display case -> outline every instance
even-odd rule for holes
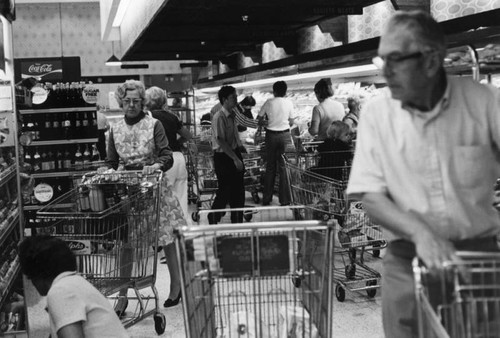
[[[23,147],[24,161],[31,166],[34,180],[34,188],[31,194],[22,196],[25,215],[25,225],[27,234],[31,234],[39,228],[40,222],[47,222],[36,217],[36,212],[41,206],[50,202],[73,188],[75,178],[94,169],[96,163],[102,163],[97,149],[97,112],[95,104],[93,107],[70,107],[60,108],[26,109],[20,110],[22,121],[23,132],[30,135],[30,141]],[[50,224],[44,224],[44,229],[50,229]]]

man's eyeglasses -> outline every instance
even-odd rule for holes
[[[130,105],[130,104],[137,105],[141,103],[143,101],[140,99],[124,99],[122,100],[123,104]]]
[[[378,56],[373,58],[372,61],[375,66],[381,70],[384,66],[391,67],[402,62],[406,60],[419,58],[423,56],[425,54],[422,52],[414,52],[416,53],[411,53],[406,55],[394,54],[390,54],[386,56]]]

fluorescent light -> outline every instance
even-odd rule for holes
[[[314,72],[297,74],[278,77],[268,78],[238,83],[230,84],[236,88],[244,88],[260,86],[273,83],[277,81],[293,82],[294,81],[312,78],[317,78],[348,75],[351,76],[358,76],[372,74],[375,72],[380,71],[376,66],[372,64],[356,66]],[[221,87],[210,87],[208,88],[202,88],[198,91],[209,93],[217,92]]]
[[[122,64],[122,62],[113,54],[105,63],[106,66],[121,66]]]
[[[115,17],[113,21],[112,27],[120,27],[124,17],[131,2],[131,0],[121,0],[118,6],[118,8],[116,12]]]

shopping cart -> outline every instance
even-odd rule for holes
[[[199,210],[208,209],[211,207],[218,186],[215,171],[213,159],[213,154],[210,137],[206,135],[204,138],[193,138],[188,143],[188,152],[192,166],[192,173],[196,186],[197,197],[196,200],[197,210],[192,213],[192,218],[194,222],[198,222],[199,218]]]
[[[500,337],[500,253],[476,252],[458,252],[458,256],[463,260],[459,262],[446,262],[443,270],[439,271],[439,276],[429,274],[427,270],[416,257],[413,262],[413,268],[415,279],[419,335],[421,338],[426,337],[480,338]]]
[[[380,273],[368,265],[365,260],[365,252],[371,252],[374,257],[379,257],[381,249],[386,247],[387,243],[379,226],[373,224],[364,211],[360,202],[348,200],[345,193],[345,181],[337,181],[311,171],[302,169],[286,160],[285,164],[287,171],[293,204],[305,207],[299,212],[295,212],[296,219],[335,219],[337,226],[338,243],[335,251],[342,260],[342,268],[335,267],[334,279],[337,284],[335,289],[337,299],[341,302],[345,300],[345,291],[356,292],[366,292],[369,297],[374,297],[380,284]]]
[[[282,221],[262,221],[249,223],[186,227],[176,230],[176,245],[181,273],[182,298],[187,337],[332,337],[332,291],[333,234],[331,225],[321,221],[294,221],[292,213],[290,219]],[[285,209],[279,208],[249,208],[256,219],[271,219]]]
[[[128,297],[130,303],[129,308],[134,308],[134,312],[121,318],[125,327],[129,327],[148,316],[154,314],[155,329],[159,335],[165,331],[165,316],[159,312],[158,295],[155,285],[157,266],[157,242],[158,234],[161,173],[147,175],[137,172],[127,171],[101,174],[89,173],[82,177],[75,177],[76,182],[80,182],[75,188],[41,208],[37,213],[39,217],[59,220],[51,226],[50,232],[55,236],[63,238],[77,256],[78,271],[103,294],[116,302],[118,298],[117,294],[120,290],[133,289],[135,296]],[[36,233],[49,231],[39,228]],[[147,288],[152,289],[149,295],[145,294]],[[154,303],[151,307],[150,300]]]
[[[245,190],[250,192],[253,200],[256,204],[260,202],[260,198],[259,194],[262,190],[261,178],[263,174],[263,160],[261,156],[261,150],[259,145],[245,145],[247,152],[242,154],[245,167],[244,182]]]

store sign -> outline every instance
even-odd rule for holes
[[[66,240],[66,243],[72,252],[76,255],[86,255],[91,254],[91,244],[89,240]]]
[[[362,6],[339,6],[319,5],[314,5],[304,10],[308,10],[314,14],[323,15],[363,15],[363,10]]]
[[[45,183],[41,183],[34,187],[34,195],[37,200],[42,203],[44,203],[50,201],[54,195],[54,193],[53,188],[49,185]]]
[[[61,60],[52,60],[54,61],[42,62],[44,61],[30,62],[21,62],[21,75],[22,79],[30,78],[31,77],[35,78],[39,81],[43,81],[54,82],[62,81],[63,75],[63,69]]]

